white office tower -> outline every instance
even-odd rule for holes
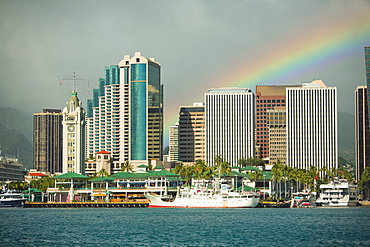
[[[77,92],[73,92],[68,102],[67,100],[67,106],[63,110],[63,119],[62,123],[63,127],[63,159],[62,172],[65,173],[72,172],[80,174],[84,174],[85,160],[85,111],[82,107],[82,103],[77,96]]]
[[[205,96],[205,153],[205,161],[210,166],[215,166],[215,157],[221,155],[232,166],[237,166],[239,158],[245,158],[254,157],[255,153],[255,144],[254,140],[255,132],[255,97],[253,93],[250,89],[240,88],[222,88],[218,89],[209,89]]]
[[[297,87],[286,89],[287,96],[286,112],[287,116],[287,165],[299,169],[307,169],[311,166],[315,166],[319,168],[325,167],[330,168],[337,168],[337,87],[328,87],[320,80],[315,80],[310,83],[303,83],[301,88]]]
[[[148,163],[152,160],[162,160],[163,151],[163,86],[160,81],[160,65],[152,58],[143,57],[140,52],[136,52],[134,56],[125,55],[118,65],[109,66],[105,68],[105,78],[99,78],[99,89],[94,89],[93,94],[93,99],[87,101],[87,116],[88,132],[86,154],[87,158],[103,150],[110,152],[112,156],[113,165],[112,170],[113,173],[120,171],[122,163],[128,160],[135,166]]]

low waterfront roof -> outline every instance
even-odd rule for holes
[[[34,188],[30,188],[32,189],[28,189],[21,192],[24,194],[31,193],[42,193],[42,191],[38,189]]]
[[[244,170],[261,170],[253,166],[248,166],[246,167],[241,169]]]
[[[241,186],[236,189],[239,191],[259,191],[259,190],[253,187],[248,186],[246,185],[242,186]]]
[[[86,176],[72,172],[69,172],[61,175],[60,175],[52,177],[54,179],[69,179],[73,178],[82,179],[87,179],[90,177]]]
[[[140,178],[145,179],[149,177],[165,177],[174,176],[178,177],[180,176],[172,172],[165,170],[161,170],[159,171],[152,171],[139,173],[133,172],[119,172],[115,174],[114,173],[111,177],[115,179],[124,178]]]
[[[107,177],[103,176],[105,177],[97,177],[89,180],[92,182],[104,182],[116,180],[115,179],[114,177]]]

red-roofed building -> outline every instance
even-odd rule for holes
[[[49,176],[49,173],[48,175],[44,173],[39,172],[37,169],[30,169],[30,170],[26,176],[25,177],[25,181],[28,182],[33,180],[37,180],[42,178],[45,177]]]
[[[95,158],[93,159],[89,159],[89,160],[85,162],[85,174],[89,176],[92,176],[95,172],[99,172],[100,170],[104,168],[110,175],[112,172],[111,165],[112,167],[111,153],[107,151],[103,150],[98,152],[97,151]]]

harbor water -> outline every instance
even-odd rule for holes
[[[0,219],[1,223],[0,238],[0,246],[370,246],[370,207],[354,207],[352,208],[319,208],[303,209],[277,208],[219,209],[132,208],[0,208]]]

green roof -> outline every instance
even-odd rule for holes
[[[24,194],[31,193],[42,193],[42,191],[38,189],[34,188],[30,188],[32,189],[28,189],[21,192]]]
[[[90,177],[79,174],[71,172],[70,172],[60,175],[52,177],[54,179],[69,179],[73,178],[80,179],[87,179]]]
[[[242,169],[245,170],[261,170],[253,166],[248,166]]]
[[[178,175],[172,172],[170,172],[165,170],[161,170],[159,171],[151,171],[143,173],[139,173],[133,172],[134,173],[128,172],[119,172],[117,173],[112,175],[111,177],[115,179],[122,178],[138,178],[145,179],[149,177],[160,177],[175,176],[177,177]]]
[[[220,175],[222,177],[232,177],[236,176],[241,177],[245,177],[249,178],[249,175],[248,174],[232,171],[228,173],[225,173],[225,172]]]
[[[92,182],[104,182],[116,180],[115,179],[114,177],[97,177],[89,180]]]
[[[140,168],[147,168],[148,166],[143,164],[136,167]]]
[[[258,189],[245,185],[243,187],[241,186],[236,189],[239,191],[260,191]]]

